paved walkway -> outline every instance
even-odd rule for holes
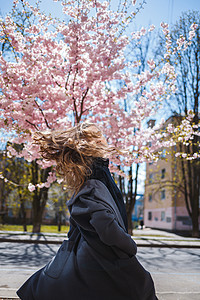
[[[142,230],[138,229],[133,231],[133,238],[136,242],[139,248],[138,252],[141,257],[145,257],[140,253],[145,253],[146,258],[147,253],[145,251],[150,250],[148,260],[153,262],[153,258],[157,260],[159,255],[164,255],[165,261],[169,258],[165,254],[169,251],[170,255],[176,255],[177,252],[179,258],[182,253],[182,259],[185,260],[186,251],[193,253],[200,250],[196,250],[173,249],[174,248],[200,248],[200,239],[182,237],[176,234],[163,231],[146,228]],[[200,294],[199,290],[197,291],[199,284],[199,273],[196,271],[187,273],[179,274],[178,269],[176,272],[172,270],[166,271],[166,274],[161,271],[159,266],[158,270],[154,268],[152,271],[152,276],[154,276],[154,281],[157,283],[158,295],[159,300],[200,300]],[[0,242],[27,243],[57,244],[61,244],[67,235],[63,233],[59,234],[48,233],[42,234],[36,234],[11,231],[0,231]],[[15,295],[15,290],[9,294],[6,288],[3,293],[0,294],[0,300],[10,299],[8,300],[20,299],[16,297],[10,297]],[[186,279],[190,281],[190,285],[194,282],[195,290],[191,286],[187,286]],[[149,250],[141,247],[156,247]],[[184,291],[182,288],[182,284],[185,289]],[[178,287],[174,286],[174,282]],[[157,255],[152,254],[157,252]],[[167,248],[165,249],[158,249],[160,248]],[[166,249],[171,247],[172,249]]]
[[[200,248],[200,239],[194,238],[183,237],[178,235],[174,233],[171,233],[164,231],[147,228],[143,229],[135,229],[133,232],[133,238],[139,247],[164,247],[187,248]],[[67,235],[63,233],[59,234],[55,233],[45,233],[35,234],[22,232],[12,231],[0,231],[0,242],[15,242],[30,243],[57,244],[61,244],[64,239],[66,239]]]
[[[138,246],[143,247],[150,247],[148,246],[155,247],[165,247],[186,248],[200,248],[200,238],[184,237],[174,233],[166,232],[168,231],[158,230],[149,228],[145,228],[143,229],[139,229],[133,230],[133,238],[136,242]]]

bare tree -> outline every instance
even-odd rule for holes
[[[171,114],[175,116],[181,116],[181,119],[188,116],[188,110],[192,111],[194,115],[193,120],[190,122],[197,125],[199,124],[200,78],[200,28],[198,27],[195,36],[191,41],[191,45],[186,50],[182,51],[177,50],[175,54],[170,58],[170,62],[175,68],[177,75],[177,90],[174,96],[165,102],[165,104],[170,110]],[[199,236],[199,208],[200,186],[200,164],[199,159],[193,160],[182,160],[181,167],[182,169],[185,201],[189,216],[191,217],[193,227],[192,232],[192,236]],[[183,12],[180,18],[172,28],[171,32],[172,48],[178,47],[176,40],[182,36],[185,40],[189,40],[189,34],[190,28],[193,23],[200,24],[200,15],[198,11]],[[187,146],[179,145],[180,151],[185,152],[190,156],[198,152],[199,146],[199,139],[198,135],[194,135],[194,137]],[[163,41],[162,39],[159,47],[159,51],[162,51]]]
[[[133,40],[130,44],[128,48],[127,55],[127,61],[130,67],[134,65],[134,70],[133,74],[140,74],[145,71],[147,66],[147,62],[149,58],[155,59],[154,55],[151,49],[154,43],[154,37],[153,33],[148,33],[144,36],[139,41]],[[133,228],[132,219],[132,215],[134,207],[136,202],[136,198],[138,191],[138,185],[139,169],[140,165],[138,162],[135,166],[131,165],[128,171],[128,180],[126,180],[119,175],[119,186],[124,198],[125,202],[128,221],[128,230],[129,234],[132,234]],[[129,111],[134,104],[129,98],[129,101],[124,100],[124,107],[125,111]],[[140,93],[137,94],[133,100],[138,101],[140,96],[141,96],[144,89],[142,86]],[[135,132],[138,130],[135,128]],[[134,77],[133,80],[134,83]]]

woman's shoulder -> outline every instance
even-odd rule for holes
[[[114,214],[123,228],[125,228],[124,223],[118,208],[111,194],[105,184],[100,181],[101,180],[95,179],[88,179],[84,184],[81,189],[75,196],[70,199],[68,203],[67,202],[68,207],[72,206],[72,210],[75,206],[83,208],[83,209],[85,213],[91,211],[107,209],[108,210]]]
[[[91,196],[95,196],[100,199],[102,198],[102,193],[103,195],[106,194],[110,196],[108,197],[112,197],[110,194],[109,190],[107,188],[104,183],[97,179],[88,179],[82,186],[78,193],[73,195],[72,197],[67,203],[68,206],[72,205],[77,200],[81,197],[82,199],[85,194],[86,199],[87,198]]]

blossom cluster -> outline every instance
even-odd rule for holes
[[[157,159],[156,152],[163,145],[173,145],[173,139],[163,140],[156,127],[147,129],[143,122],[153,116],[162,100],[167,94],[176,92],[176,76],[174,67],[170,64],[169,57],[176,51],[188,48],[197,28],[196,24],[192,24],[188,42],[182,35],[177,41],[177,47],[173,50],[168,24],[160,23],[166,40],[166,52],[164,56],[166,62],[159,70],[153,58],[148,60],[148,67],[145,71],[135,75],[135,82],[133,83],[127,70],[127,65],[125,61],[125,49],[131,39],[138,41],[149,32],[154,30],[155,26],[151,25],[149,29],[142,28],[138,31],[133,33],[129,39],[121,30],[123,20],[128,20],[125,9],[117,12],[110,9],[108,1],[88,0],[60,1],[66,21],[56,20],[40,12],[39,8],[31,6],[28,1],[23,1],[24,6],[31,11],[37,21],[21,32],[12,17],[8,15],[0,24],[0,37],[9,43],[13,57],[0,53],[0,87],[1,91],[0,100],[0,126],[8,130],[14,130],[17,136],[12,141],[24,145],[23,150],[19,153],[11,146],[7,148],[8,155],[12,156],[23,157],[28,161],[36,160],[39,165],[43,168],[51,166],[53,162],[41,161],[37,145],[32,145],[32,134],[36,131],[51,130],[67,128],[86,119],[90,120],[101,125],[112,146],[127,150],[125,158],[119,157],[113,158],[113,162],[117,164],[121,158],[123,164],[129,165],[134,162]],[[38,188],[49,187],[51,183],[56,181],[55,173],[50,173],[47,182],[34,185],[30,183],[28,187],[31,192]],[[125,99],[137,99],[129,112],[125,111],[122,104]],[[180,129],[185,139],[195,133],[184,123]],[[133,65],[138,66],[141,62],[135,61]],[[17,0],[13,4],[19,5]],[[152,146],[148,147],[150,141]],[[133,1],[134,6],[137,1]],[[162,80],[164,75],[166,80]],[[173,129],[169,127],[169,132]]]

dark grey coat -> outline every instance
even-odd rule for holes
[[[126,231],[122,217],[116,204],[108,189],[100,180],[94,179],[88,179],[77,195],[73,197],[68,203],[68,207],[71,215],[70,220],[70,231],[68,235],[69,240],[63,242],[55,258],[46,266],[37,272],[19,289],[17,293],[22,300],[59,300],[63,299],[76,300],[156,300],[154,285],[150,274],[141,266],[136,257],[137,248],[135,243],[131,237]]]

